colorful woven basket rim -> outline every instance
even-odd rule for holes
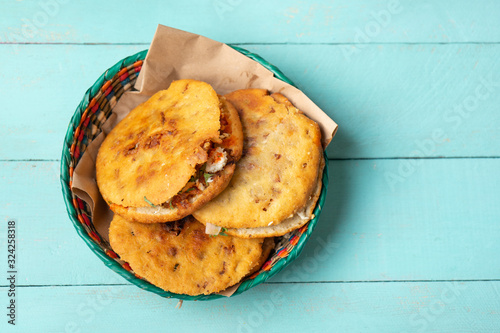
[[[120,93],[124,92],[124,88],[115,84],[111,87],[113,80],[119,78],[121,84],[130,89],[131,84],[129,76],[139,72],[148,50],[143,50],[118,62],[102,74],[87,91],[72,117],[64,140],[61,161],[60,177],[63,195],[68,215],[78,234],[104,264],[130,282],[147,291],[155,293],[162,297],[186,300],[211,300],[226,297],[216,294],[192,296],[167,292],[149,283],[133,273],[127,263],[121,262],[112,250],[103,249],[97,242],[104,242],[93,228],[90,217],[83,214],[78,214],[77,210],[85,209],[81,200],[75,198],[71,191],[71,182],[74,165],[71,158],[79,160],[83,152],[74,145],[77,140],[83,141],[87,139],[82,125],[87,126],[94,112],[99,108],[96,98],[105,104],[117,103],[114,94],[115,89]],[[265,263],[262,269],[241,283],[237,290],[231,297],[238,295],[251,288],[267,280],[279,272],[299,256],[315,227],[325,201],[328,183],[328,159],[324,152],[325,164],[323,172],[321,195],[314,210],[315,217],[304,226],[296,231],[284,246],[277,249],[275,255]],[[293,82],[289,79],[276,67],[257,55],[237,46],[230,45],[235,50],[256,61],[273,73],[275,77],[294,86]]]

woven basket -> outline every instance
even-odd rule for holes
[[[167,292],[151,284],[134,273],[128,263],[121,261],[105,239],[100,236],[93,225],[89,207],[70,190],[73,178],[73,172],[79,160],[92,140],[101,133],[101,127],[109,117],[114,106],[124,92],[132,89],[140,71],[147,52],[145,50],[120,61],[106,71],[97,80],[87,91],[77,108],[70,122],[64,141],[61,162],[61,173],[60,177],[63,195],[69,217],[80,236],[95,254],[102,260],[104,264],[127,280],[143,289],[167,298],[175,298],[185,300],[210,300],[225,297],[217,294],[192,296]],[[325,200],[328,182],[328,169],[326,164],[323,173],[323,185],[318,203],[314,211],[315,218],[299,229],[283,237],[259,272],[242,282],[236,291],[232,296],[238,295],[251,288],[265,281],[280,271],[294,260],[301,252],[316,224]],[[236,50],[259,63],[272,72],[274,76],[289,84],[294,85],[282,72],[259,56],[239,47],[231,46]]]

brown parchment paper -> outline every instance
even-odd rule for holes
[[[199,35],[164,26],[159,24],[135,85],[136,91],[129,91],[123,94],[113,109],[113,113],[103,126],[103,131],[88,147],[75,169],[73,178],[72,191],[89,205],[91,209],[93,223],[100,235],[109,242],[108,230],[113,214],[100,195],[96,182],[95,173],[95,162],[98,150],[105,137],[118,122],[122,119],[134,108],[159,90],[167,89],[173,80],[182,79],[194,79],[204,81],[212,85],[218,94],[222,95],[238,89],[259,88],[281,93],[310,118],[317,122],[321,129],[324,149],[329,144],[337,129],[337,124],[330,118],[303,93],[296,88],[278,79],[274,78],[272,73],[261,65],[224,44]],[[228,296],[237,289],[229,287],[228,293],[220,293]]]

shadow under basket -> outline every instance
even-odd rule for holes
[[[71,120],[65,136],[61,162],[60,178],[64,200],[69,217],[79,235],[96,255],[103,261],[105,265],[132,283],[143,289],[167,298],[175,298],[183,300],[211,300],[226,297],[216,294],[192,296],[167,292],[151,284],[134,273],[130,266],[119,258],[104,238],[99,235],[94,226],[88,205],[74,194],[71,190],[74,169],[88,146],[97,135],[101,134],[101,128],[111,114],[112,109],[125,91],[132,90],[148,50],[144,50],[120,61],[106,71],[97,80],[87,91],[77,108]],[[231,297],[238,295],[272,277],[298,257],[315,227],[326,197],[328,182],[328,163],[325,164],[323,173],[321,194],[314,211],[314,218],[302,227],[276,240],[276,247],[260,270],[244,280]],[[272,72],[275,77],[289,84],[294,85],[279,69],[269,63],[259,56],[239,47],[232,46],[235,50],[256,61]],[[326,153],[324,157],[327,162]]]

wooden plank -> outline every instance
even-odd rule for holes
[[[273,331],[406,332],[500,332],[499,251],[499,146],[499,27],[500,2],[493,0],[448,0],[432,1],[390,0],[283,1],[275,2],[230,0],[133,3],[126,1],[23,0],[0,3],[0,86],[4,96],[0,120],[0,220],[18,219],[17,331],[28,332],[165,331],[223,331],[240,332]],[[240,43],[278,66],[341,125],[339,133],[329,150],[330,190],[321,219],[302,256],[276,277],[238,297],[210,302],[184,303],[182,310],[173,309],[178,300],[166,300],[130,285],[102,264],[78,237],[66,215],[59,187],[59,157],[66,126],[83,93],[105,69],[124,57],[147,47],[158,22],[201,34],[227,43]],[[0,300],[6,307],[8,289],[5,277],[0,286]],[[0,247],[6,248],[5,224],[0,222]],[[468,157],[418,160],[400,157],[441,157]],[[7,327],[6,308],[0,331]]]
[[[496,29],[500,5],[496,0],[484,0],[472,2],[464,0],[419,1],[403,0],[377,0],[368,2],[360,0],[318,1],[259,1],[247,2],[239,0],[193,1],[187,2],[158,2],[141,5],[131,1],[102,1],[71,2],[64,0],[43,0],[39,1],[4,1],[1,6],[0,41],[11,43],[150,43],[158,23],[197,33],[224,42],[279,43],[420,43],[477,42],[500,42],[500,30]]]
[[[500,138],[500,93],[500,64],[497,60],[500,56],[500,45],[391,45],[367,46],[347,60],[339,46],[323,45],[247,45],[246,47],[275,64],[295,82],[341,126],[328,152],[329,158],[352,158],[460,156],[500,156]],[[9,135],[0,135],[0,159],[59,159],[62,143],[70,118],[84,93],[105,70],[119,60],[141,50],[143,46],[18,45],[17,50],[11,45],[2,45],[0,49],[5,59],[0,65],[0,87],[8,98],[3,100],[3,111],[0,115],[0,131]],[[32,67],[33,60],[41,65]]]
[[[488,282],[398,283],[314,284],[299,284],[261,285],[235,298],[206,302],[184,302],[180,310],[176,309],[177,300],[164,299],[131,286],[46,287],[18,288],[16,329],[25,332],[98,332],[161,331],[166,327],[171,331],[196,332],[260,332],[264,330],[275,332],[293,332],[306,325],[309,331],[362,332],[497,332],[500,328],[500,281]],[[6,301],[7,288],[1,287],[0,292],[4,305]],[[5,319],[0,326],[8,326]]]
[[[3,250],[7,248],[7,233],[4,228],[7,219],[17,219],[16,232],[17,238],[16,257],[19,274],[19,285],[78,284],[89,284],[109,281],[117,274],[106,268],[79,237],[76,232],[67,215],[60,187],[58,162],[2,162],[0,166],[0,213],[1,226],[0,231],[0,246]],[[6,285],[4,280],[0,285]]]
[[[500,190],[500,159],[438,159],[434,160],[399,160],[329,161],[330,178],[329,191],[325,206],[315,231],[301,256],[284,271],[273,278],[273,282],[433,280],[447,280],[496,279],[500,274],[500,267],[494,264],[500,250],[500,227],[498,223],[500,212],[497,202]],[[115,273],[106,268],[78,237],[67,216],[59,188],[58,162],[3,162],[0,168],[0,210],[2,219],[17,218],[20,254],[21,285],[39,285],[115,283]],[[6,233],[0,232],[0,247],[6,244]],[[412,163],[417,163],[411,172]]]
[[[500,159],[453,159],[405,160],[329,161],[330,181],[326,203],[317,227],[303,253],[289,269],[276,277],[274,281],[336,281],[487,279],[496,279],[500,274],[500,268],[492,264],[500,249],[498,245],[500,210],[496,202],[500,194],[500,178],[497,174],[500,166]]]
[[[123,58],[143,50],[145,46],[101,46],[97,47],[71,46],[23,46],[1,45],[0,50],[4,60],[0,65],[0,86],[5,96],[0,119],[0,132],[8,135],[0,135],[0,159],[60,159],[65,133],[71,118],[86,91],[104,71]]]
[[[275,46],[248,46],[249,49],[259,54],[270,62],[278,65],[301,89],[339,124],[339,129],[328,151],[329,158],[353,158],[463,156],[499,156],[500,152],[500,142],[500,73],[500,64],[495,60],[500,54],[500,46],[493,45],[372,45],[361,48],[353,47],[353,53],[346,57],[340,46],[289,46],[276,50]]]

